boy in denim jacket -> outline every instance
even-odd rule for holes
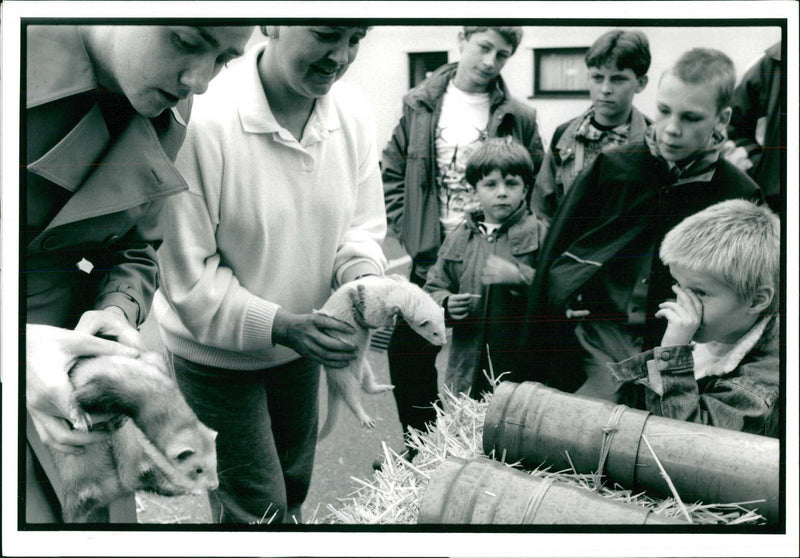
[[[777,437],[777,406],[779,391],[779,324],[776,307],[780,267],[780,221],[769,208],[743,200],[728,200],[714,205],[685,219],[667,234],[660,248],[660,258],[675,281],[672,289],[678,298],[662,302],[656,316],[668,321],[660,346],[610,366],[616,381],[644,386],[644,407],[655,415]]]
[[[528,355],[527,379],[540,381],[552,387],[588,397],[619,401],[620,393],[606,363],[621,361],[657,345],[663,333],[661,321],[654,317],[660,302],[672,295],[669,271],[656,256],[666,233],[686,217],[726,199],[764,200],[761,191],[752,179],[721,156],[725,140],[724,132],[731,114],[730,101],[735,84],[736,69],[728,56],[715,49],[696,48],[686,52],[661,76],[658,85],[655,122],[646,130],[643,141],[600,152],[595,160],[578,175],[560,203],[539,253],[536,276],[528,295],[528,309],[519,349]]]
[[[534,180],[534,166],[528,151],[510,137],[489,139],[470,156],[466,169],[466,179],[474,192],[481,208],[466,214],[464,220],[445,238],[434,266],[429,270],[424,288],[445,310],[445,314],[453,328],[453,342],[444,383],[455,393],[467,393],[476,398],[491,388],[482,371],[492,369],[495,374],[518,370],[515,348],[520,315],[525,306],[525,291],[533,279],[536,254],[548,227],[528,210],[525,198]]]

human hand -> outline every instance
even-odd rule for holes
[[[299,354],[310,359],[318,362],[324,366],[334,368],[343,368],[356,358],[358,347],[340,340],[330,334],[334,332],[351,335],[356,332],[350,325],[325,315],[317,313],[307,314],[294,314],[280,308],[274,318],[272,333],[273,342],[292,348]]]
[[[702,320],[703,310],[702,303],[694,292],[682,288],[673,284],[672,289],[678,297],[675,301],[666,301],[659,304],[659,310],[655,313],[656,317],[668,319],[668,323],[665,333],[662,339],[661,346],[687,345],[692,339]]]
[[[737,147],[733,141],[727,140],[723,146],[723,154],[724,158],[741,170],[746,171],[753,167],[753,162],[749,159],[747,150],[742,146]]]
[[[85,445],[105,440],[107,434],[99,431],[85,432],[92,419],[80,410],[72,399],[73,388],[68,375],[69,371],[79,358],[103,355],[119,355],[133,357],[140,355],[138,350],[120,343],[96,337],[88,333],[44,325],[28,324],[26,330],[26,405],[41,440],[51,447],[65,453],[81,453]],[[67,421],[71,422],[77,429],[72,431]]]
[[[142,351],[147,350],[141,333],[128,322],[122,310],[114,305],[100,310],[93,310],[83,313],[74,330],[92,335],[116,339],[121,343]]]
[[[507,260],[496,255],[490,255],[487,260],[482,273],[482,283],[487,285],[496,284],[516,285],[523,284],[524,280],[518,267]]]
[[[479,299],[481,295],[468,293],[452,294],[447,299],[447,311],[453,319],[460,320],[466,318],[470,313],[473,299]]]

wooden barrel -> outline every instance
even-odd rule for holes
[[[421,524],[491,524],[500,525],[545,524],[549,525],[562,524],[685,524],[682,520],[656,515],[646,508],[609,499],[590,491],[548,478],[539,478],[489,459],[481,458],[469,461],[451,456],[439,466],[432,476],[421,503],[417,522]]]
[[[601,468],[608,480],[635,491],[644,490],[653,495],[672,496],[671,492],[656,463],[655,453],[684,503],[699,501],[708,504],[738,503],[761,514],[772,524],[779,520],[779,471],[780,447],[777,439],[655,416],[643,411],[608,402],[564,393],[535,382],[503,382],[495,391],[486,414],[483,435],[483,449],[486,454],[507,462],[521,461],[526,468],[548,466],[554,471],[574,468],[579,473],[595,473]],[[644,435],[652,450],[642,439]]]

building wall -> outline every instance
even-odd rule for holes
[[[459,56],[458,39],[459,26],[373,26],[361,44],[357,59],[341,81],[360,91],[371,106],[364,109],[374,111],[378,145],[383,148],[400,116],[401,98],[408,91],[409,79],[408,54],[413,52],[448,51],[448,61],[457,61]],[[712,47],[725,52],[734,61],[739,77],[770,46],[780,39],[780,27],[672,27],[642,26],[636,28],[645,32],[649,38],[652,57],[648,86],[635,98],[634,105],[647,115],[653,116],[658,77],[683,52],[694,47]],[[614,27],[578,26],[526,26],[522,43],[515,54],[508,62],[502,73],[513,95],[537,108],[542,138],[547,145],[556,126],[583,111],[589,104],[588,97],[575,99],[531,98],[533,91],[533,49],[549,47],[587,47],[600,35]],[[257,31],[250,43],[264,39]]]
[[[457,61],[459,55],[457,38],[460,27],[388,26],[376,26],[371,29],[362,43],[357,59],[342,80],[360,90],[373,104],[376,119],[378,142],[381,147],[388,140],[400,114],[401,98],[408,88],[408,52],[448,50],[450,61]],[[654,112],[656,88],[659,76],[684,51],[699,46],[716,48],[726,53],[734,61],[739,77],[770,46],[780,39],[780,29],[776,27],[751,27],[741,28],[713,27],[693,28],[637,27],[649,36],[652,59],[649,85],[636,98],[634,104],[639,110],[651,116]],[[548,143],[556,126],[583,111],[589,104],[588,97],[580,99],[529,98],[533,93],[533,49],[547,47],[589,46],[597,37],[613,27],[550,27],[525,27],[523,41],[515,54],[506,65],[502,74],[512,94],[536,107],[543,139]]]

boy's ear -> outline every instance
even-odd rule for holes
[[[750,302],[750,307],[747,311],[751,314],[759,314],[768,308],[771,304],[775,295],[775,289],[771,286],[762,286],[757,289]]]
[[[463,51],[463,49],[467,40],[463,30],[458,32],[458,38],[459,52]]]
[[[643,91],[648,83],[648,75],[644,75],[637,78],[638,85],[636,90],[635,93],[639,93]]]
[[[718,121],[718,126],[724,129],[728,126],[732,113],[732,107],[728,106],[719,111],[719,113],[717,117]]]

